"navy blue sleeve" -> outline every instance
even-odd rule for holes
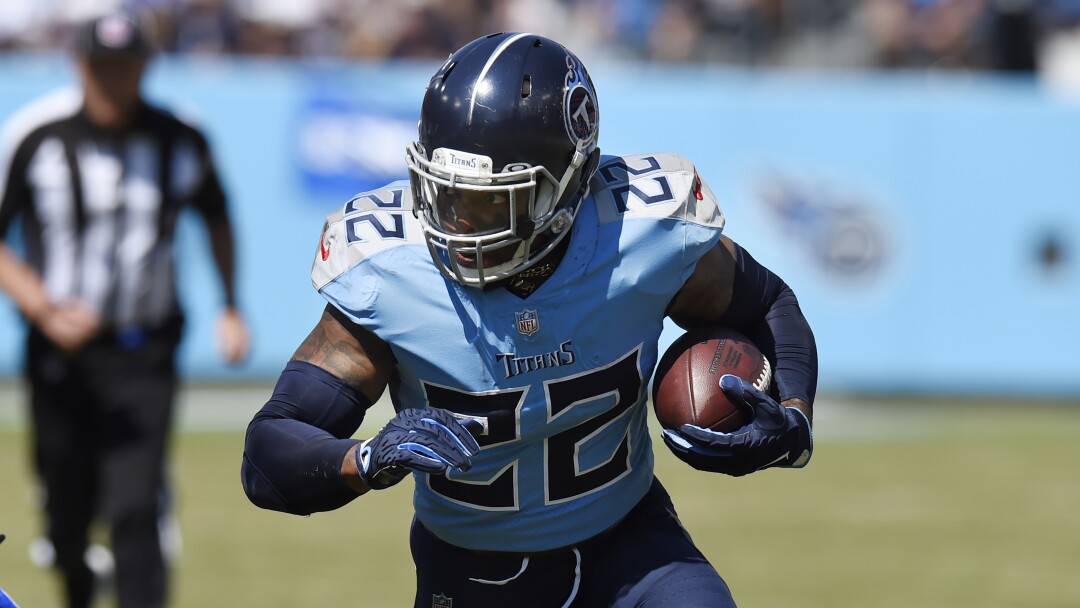
[[[347,451],[360,441],[349,438],[359,427],[371,402],[346,383],[320,368],[307,362],[290,361],[282,373],[271,398],[248,425],[241,471],[242,483],[248,498],[261,508],[302,515],[339,508],[358,496],[341,477],[340,466]]]
[[[722,319],[722,324],[740,330],[758,346],[774,366],[774,378],[778,396],[781,401],[793,398],[801,399],[811,406],[816,395],[818,368],[816,342],[812,331],[791,288],[777,275],[756,261],[746,250],[736,244],[736,268],[731,302]]]

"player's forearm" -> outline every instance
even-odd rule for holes
[[[780,400],[785,405],[796,407],[812,421],[812,404],[816,395],[818,368],[816,344],[812,330],[803,315],[793,292],[785,285],[783,292],[754,332],[755,336],[765,336],[772,345],[771,349],[775,356],[774,379],[776,383]]]
[[[759,263],[744,249],[736,245],[736,266],[734,275],[731,302],[721,320],[722,324],[741,330],[774,360],[774,379],[782,403],[794,406],[811,418],[813,401],[816,394],[818,366],[816,344],[813,332],[803,313],[792,289],[777,275]]]
[[[302,361],[292,361],[286,366],[269,401],[255,416],[248,427],[242,469],[242,478],[245,491],[252,503],[264,508],[302,515],[339,508],[359,494],[347,481],[348,471],[341,470],[352,448],[360,442],[350,437],[359,427],[370,404],[367,398],[321,368]]]
[[[9,247],[0,242],[0,287],[13,301],[22,314],[33,324],[37,323],[52,307],[43,283],[39,275],[13,252]]]
[[[345,481],[339,472],[343,457],[357,441],[348,439],[337,439],[324,431],[295,420],[256,417],[248,429],[241,472],[245,493],[254,504],[266,509],[301,515],[336,509],[348,503],[358,495]]]

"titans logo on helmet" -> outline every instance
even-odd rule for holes
[[[566,94],[564,100],[564,113],[568,135],[573,143],[594,138],[598,124],[598,107],[591,81],[572,56],[567,56]]]

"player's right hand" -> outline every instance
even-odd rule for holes
[[[387,488],[399,482],[412,470],[433,474],[444,474],[450,467],[466,472],[471,466],[471,457],[479,452],[480,448],[476,440],[466,427],[447,410],[428,407],[406,409],[400,412],[375,436],[361,443],[356,452],[356,464],[362,480],[370,488],[374,490]]]

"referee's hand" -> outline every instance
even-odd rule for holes
[[[239,364],[247,358],[250,348],[250,333],[243,317],[236,308],[228,307],[221,313],[218,323],[218,345],[222,359],[229,364]]]
[[[99,314],[85,302],[76,299],[67,301],[61,304],[50,307],[31,320],[45,336],[63,351],[71,353],[79,350],[100,330],[101,322]]]

